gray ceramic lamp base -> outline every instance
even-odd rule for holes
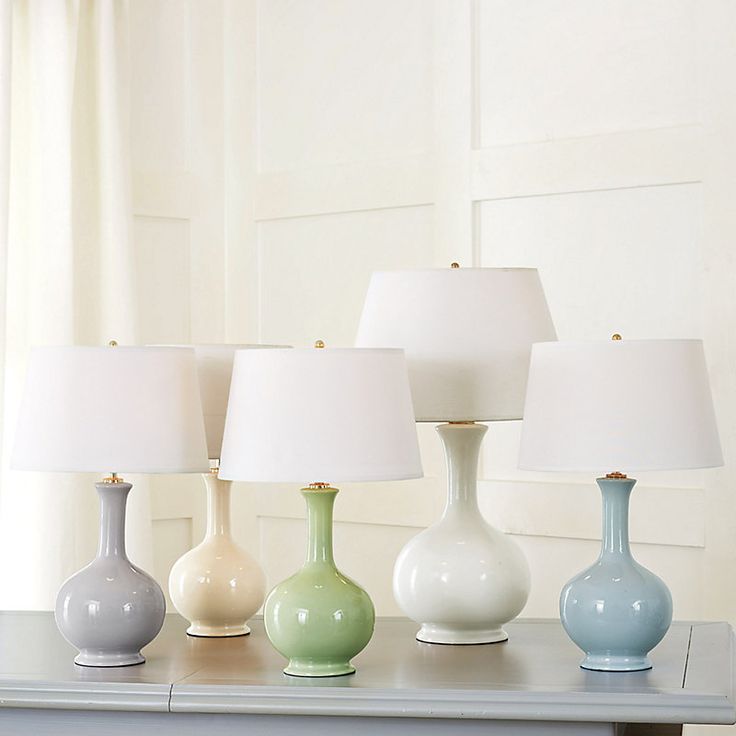
[[[65,639],[79,650],[75,663],[82,666],[95,667],[119,667],[140,664],[146,660],[139,650],[154,639],[163,624],[165,612],[165,601],[163,593],[154,579],[131,563],[125,552],[125,511],[127,496],[132,486],[128,483],[96,483],[100,499],[100,538],[97,556],[91,563],[67,580],[62,586],[57,598],[55,616],[58,628]]]

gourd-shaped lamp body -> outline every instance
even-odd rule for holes
[[[268,637],[276,649],[290,661],[284,673],[299,676],[334,676],[353,673],[355,669],[350,660],[366,647],[372,636],[375,619],[374,607],[367,592],[337,568],[332,555],[332,512],[337,489],[331,487],[318,486],[301,489],[307,504],[308,543],[305,563],[299,571],[275,587],[268,596],[264,610],[264,618]]]
[[[636,481],[625,474],[631,471],[649,471],[712,467],[723,464],[702,343],[698,340],[626,340],[615,334],[614,340],[583,343],[546,343],[533,346],[519,464],[524,470],[607,473],[597,480],[603,499],[603,532],[599,559],[565,585],[560,596],[560,618],[569,636],[585,653],[581,668],[608,671],[644,670],[653,667],[649,653],[667,633],[672,617],[672,598],[664,581],[635,561],[630,551],[628,521],[629,497]]]
[[[175,562],[169,576],[169,593],[176,610],[191,623],[186,632],[191,636],[214,637],[242,636],[251,632],[247,622],[260,608],[264,599],[266,580],[260,564],[233,539],[230,522],[231,482],[218,477],[217,462],[220,456],[235,351],[242,349],[261,349],[275,347],[266,345],[194,345],[199,379],[209,458],[216,463],[204,477],[207,495],[207,517],[205,538]]]
[[[530,584],[529,564],[515,541],[489,524],[480,513],[477,500],[477,470],[482,439],[488,428],[477,422],[521,419],[531,343],[556,338],[537,270],[528,269],[450,268],[373,273],[355,343],[360,346],[392,346],[406,349],[416,422],[446,422],[436,427],[444,446],[448,470],[447,504],[442,518],[405,544],[396,561],[393,578],[394,597],[404,613],[421,625],[416,638],[425,642],[447,644],[476,644],[500,642],[508,638],[503,625],[518,615],[528,599]]]
[[[141,649],[156,637],[164,621],[165,597],[155,580],[128,559],[125,547],[125,513],[127,497],[132,486],[117,475],[117,471],[138,473],[201,472],[207,468],[205,437],[193,351],[181,348],[61,347],[32,350],[12,461],[15,469],[60,472],[107,472],[112,474],[96,486],[100,499],[100,539],[97,556],[90,564],[64,582],[58,594],[55,613],[57,625],[63,636],[80,651],[74,662],[84,666],[111,667],[144,663]]]
[[[264,607],[265,628],[273,646],[289,660],[284,673],[295,676],[315,677],[345,675],[356,671],[351,661],[370,641],[374,624],[374,609],[368,593],[336,567],[332,550],[332,511],[337,490],[328,481],[373,481],[416,478],[422,476],[404,353],[399,350],[328,349],[321,347],[307,350],[239,351],[236,357],[223,444],[221,477],[259,482],[312,482],[301,490],[308,504],[308,546],[303,568],[271,590]]]

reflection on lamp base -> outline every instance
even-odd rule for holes
[[[144,663],[145,659],[139,651],[134,651],[114,654],[85,649],[82,649],[74,660],[75,664],[88,667],[117,667],[130,666]]]
[[[485,629],[470,629],[464,630],[460,628],[441,625],[423,624],[416,636],[417,641],[434,644],[475,645],[497,643],[507,641],[509,637],[505,630],[501,627]]]
[[[652,668],[651,660],[647,656],[587,655],[580,664],[581,668],[590,670],[601,671],[624,672],[647,670]]]
[[[303,677],[328,677],[348,675],[356,672],[355,667],[347,660],[314,659],[298,658],[292,658],[283,672],[288,675]]]
[[[250,627],[246,625],[230,626],[216,626],[208,625],[203,622],[193,621],[186,632],[189,636],[203,638],[220,638],[237,637],[249,635],[251,631]]]

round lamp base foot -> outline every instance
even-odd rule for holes
[[[355,669],[348,660],[318,660],[312,659],[292,658],[284,671],[286,675],[305,677],[329,677],[353,674]]]
[[[633,656],[599,655],[589,654],[580,662],[580,667],[584,669],[598,671],[623,672],[627,672],[647,670],[652,668],[651,660],[646,656]]]
[[[192,622],[186,632],[188,636],[203,638],[224,638],[244,636],[251,633],[250,627],[245,624],[231,625],[208,625],[196,622]]]
[[[471,629],[467,630],[431,624],[423,624],[416,636],[417,640],[425,643],[455,645],[472,645],[498,643],[508,641],[508,635],[502,627],[486,629]]]
[[[88,667],[121,667],[142,664],[145,662],[145,657],[139,652],[113,653],[90,652],[89,650],[81,650],[73,662],[78,665]]]

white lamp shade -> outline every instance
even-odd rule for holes
[[[599,473],[715,467],[723,464],[702,342],[698,340],[622,340],[584,343],[557,342],[533,345],[521,441],[519,468],[546,471],[582,471]]]
[[[355,344],[362,347],[401,347],[406,351],[416,421],[474,421],[520,419],[522,415],[531,343],[557,339],[538,274],[535,269],[496,268],[447,268],[374,273],[368,290]]]
[[[253,344],[200,344],[187,346],[181,345],[176,347],[191,347],[195,353],[206,436],[208,457],[212,459],[220,459],[222,442],[235,351],[243,349],[264,349],[284,346]]]
[[[181,348],[121,347],[39,347],[31,351],[24,397],[22,401],[11,464],[14,469],[25,470],[85,472],[139,472],[150,473],[207,472],[208,466],[203,419],[193,350]]]
[[[398,350],[324,349],[237,351],[235,360],[222,451],[220,477],[233,480],[311,483],[315,482],[372,481],[421,477],[422,472],[404,354]]]

